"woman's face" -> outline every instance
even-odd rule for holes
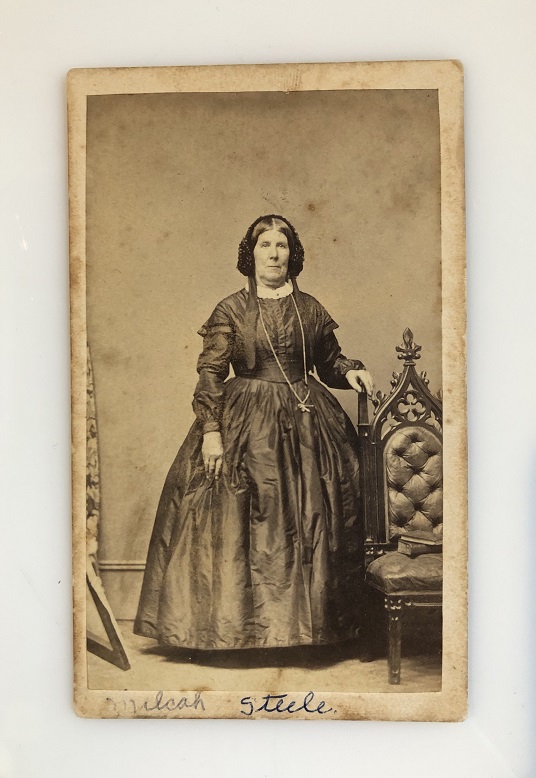
[[[270,287],[276,288],[284,284],[287,278],[290,252],[287,237],[277,229],[271,229],[260,234],[253,252],[255,263],[255,272],[257,282]]]

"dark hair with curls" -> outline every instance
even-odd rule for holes
[[[290,222],[280,215],[271,214],[258,218],[249,228],[245,236],[239,244],[237,269],[244,275],[249,277],[255,275],[255,264],[253,251],[260,235],[265,232],[274,229],[278,230],[287,237],[290,252],[288,270],[289,277],[297,277],[303,269],[304,255],[304,250],[296,230]]]

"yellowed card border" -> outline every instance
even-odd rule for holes
[[[279,718],[432,721],[456,721],[465,718],[467,707],[467,487],[465,314],[465,217],[463,115],[463,68],[458,61],[428,61],[135,68],[73,70],[68,73],[69,178],[71,321],[73,552],[74,665],[75,709],[81,716],[111,718],[137,717],[164,718],[243,718],[241,699],[246,696],[261,696],[269,691],[203,692],[201,703],[194,690],[117,691],[88,689],[86,645],[86,604],[85,583],[86,561],[86,257],[85,253],[86,109],[88,95],[182,92],[234,92],[385,89],[438,89],[440,120],[441,176],[441,209],[444,442],[444,626],[442,691],[431,693],[334,693],[315,690],[315,698],[324,700],[333,711],[316,716],[305,711],[278,714],[254,713],[251,718]],[[289,697],[302,698],[309,690],[289,691]]]

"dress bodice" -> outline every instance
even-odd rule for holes
[[[303,342],[299,319],[291,295],[278,299],[259,299],[260,313],[256,326],[256,354],[255,367],[249,371],[242,365],[235,366],[235,373],[240,376],[259,378],[270,381],[285,382],[285,375],[291,383],[304,378],[304,365]],[[263,327],[263,322],[274,350],[281,365],[281,369],[277,362]]]
[[[321,381],[333,388],[349,389],[345,376],[349,369],[363,369],[363,364],[358,360],[346,358],[342,352],[334,332],[338,325],[315,298],[301,292],[275,299],[257,299],[261,314],[248,318],[248,311],[258,312],[248,304],[248,291],[241,290],[221,301],[199,331],[204,340],[204,346],[197,363],[199,379],[194,395],[194,410],[205,432],[221,429],[221,421],[226,392],[224,384],[232,367],[238,379],[258,379],[278,383],[295,382],[304,379],[304,341],[308,373],[315,369]],[[278,366],[262,325],[263,321],[285,375]],[[299,311],[303,327],[303,339],[296,307]]]

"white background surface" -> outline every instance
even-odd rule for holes
[[[534,201],[536,116],[534,100],[536,6],[527,0],[424,0],[328,1],[188,0],[94,0],[90,2],[4,0],[0,9],[0,138],[1,378],[1,509],[0,776],[213,776],[279,776],[378,775],[492,778],[536,775],[534,573],[536,462],[534,399]],[[93,721],[77,719],[71,708],[71,660],[68,264],[65,74],[70,67],[459,58],[465,66],[468,254],[470,465],[470,716],[463,724],[364,723],[360,722]]]

